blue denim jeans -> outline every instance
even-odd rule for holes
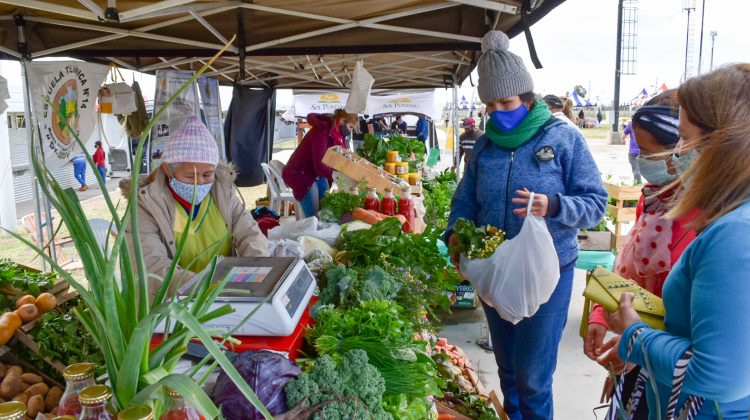
[[[552,380],[557,361],[558,349],[564,327],[566,323],[571,293],[574,268],[562,271],[556,288],[548,302],[542,305],[532,317],[523,320],[515,325],[502,319],[496,310],[482,303],[487,318],[496,361],[498,365],[502,392],[504,397],[504,408],[511,420],[553,419]]]
[[[329,186],[327,179],[318,177],[314,182],[306,194],[300,202],[304,216],[305,218],[309,217],[316,216],[320,208],[320,201],[328,190]]]
[[[76,179],[81,185],[82,187],[87,185],[86,184],[85,178],[86,170],[86,164],[85,162],[81,162],[79,163],[75,162],[73,166],[74,166],[74,175]]]
[[[97,166],[98,171],[102,179],[102,180],[106,182],[106,167],[104,166]]]

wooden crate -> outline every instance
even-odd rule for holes
[[[636,219],[636,207],[619,207],[608,204],[607,207],[607,215],[615,220],[615,222],[625,223],[634,222]]]
[[[620,201],[639,200],[641,195],[642,186],[624,186],[605,182],[604,185],[608,193],[609,197],[613,198]]]
[[[623,229],[623,224],[635,222],[636,218],[636,207],[625,207],[625,201],[635,201],[640,199],[642,192],[642,186],[623,186],[609,183],[605,183],[605,187],[611,199],[615,201],[615,205],[607,204],[607,213],[614,221],[615,229],[612,239],[612,249],[616,252],[621,249],[627,239]]]
[[[379,194],[384,194],[386,188],[392,189],[394,194],[398,195],[402,189],[405,181],[401,180],[385,171],[380,169],[369,161],[339,147],[339,145],[328,149],[323,159],[323,163],[351,178],[356,182],[360,182],[366,180],[368,187],[374,187]],[[412,195],[421,193],[421,186],[409,186]]]

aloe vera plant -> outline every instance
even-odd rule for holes
[[[113,390],[113,403],[117,409],[146,403],[155,407],[158,415],[162,407],[162,387],[169,387],[180,393],[207,418],[219,418],[220,412],[200,386],[206,377],[196,378],[198,368],[207,364],[208,358],[188,373],[173,373],[177,363],[186,350],[189,340],[198,339],[203,343],[214,361],[208,369],[222,368],[248,400],[268,419],[272,418],[252,389],[248,386],[217,344],[201,324],[234,311],[229,305],[210,309],[227,282],[211,283],[211,274],[200,280],[189,296],[182,299],[168,297],[167,292],[175,282],[180,282],[175,269],[190,227],[189,223],[178,241],[176,255],[168,272],[161,280],[161,286],[153,300],[149,301],[148,282],[153,276],[148,274],[139,240],[138,199],[137,188],[133,188],[121,218],[101,178],[97,178],[117,232],[116,238],[101,250],[75,191],[62,188],[40,160],[32,144],[31,158],[36,177],[44,194],[59,213],[61,221],[67,227],[79,254],[88,283],[88,288],[79,282],[34,244],[19,235],[14,236],[36,251],[63,278],[79,293],[87,310],[74,313],[102,350],[109,381]],[[161,113],[219,57],[235,38],[210,60],[162,107],[143,131],[142,138],[149,132]],[[151,350],[150,343],[155,327],[163,322],[170,332],[159,345]],[[89,165],[95,166],[76,131],[68,126],[84,152]],[[135,162],[140,162],[144,153],[142,141],[137,148]],[[132,171],[132,185],[138,185],[139,167]],[[217,262],[215,256],[208,269],[213,273]],[[129,246],[125,245],[126,235],[133,235]]]

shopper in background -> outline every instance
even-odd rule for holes
[[[662,296],[662,287],[670,271],[686,248],[695,238],[696,232],[687,226],[699,214],[697,210],[675,220],[667,219],[666,214],[676,199],[677,185],[669,186],[677,180],[678,175],[672,159],[672,154],[679,139],[679,110],[676,90],[672,89],[664,92],[650,100],[633,115],[632,128],[640,150],[639,161],[641,165],[642,175],[646,181],[637,209],[637,219],[623,248],[619,251],[615,265],[615,271],[618,275],[631,280],[658,296]],[[604,344],[604,339],[609,327],[606,321],[604,308],[595,304],[589,320],[588,330],[584,342],[584,354],[596,361],[609,373],[612,368],[618,373],[624,370],[624,364],[616,353],[621,336],[615,336]],[[629,401],[641,367],[635,367],[626,374],[625,387],[622,392],[623,401]],[[645,419],[649,416],[645,399],[638,406],[632,419]],[[608,374],[603,395],[611,395],[615,385]]]
[[[400,133],[405,135],[406,133],[407,135],[407,123],[403,120],[401,115],[397,115],[393,123],[391,124],[391,128],[392,130],[396,130]]]
[[[476,123],[474,119],[470,117],[467,117],[462,124],[464,131],[459,137],[459,162],[463,161],[465,169],[469,161],[476,141],[485,134],[476,127]]]
[[[750,84],[750,63],[727,66],[688,80],[678,89],[680,141],[672,161],[682,187],[672,209],[666,216],[679,220],[697,209],[702,212],[690,225],[699,233],[672,269],[663,287],[666,331],[655,330],[643,323],[632,307],[633,294],[623,294],[618,311],[609,315],[607,321],[612,329],[622,335],[618,349],[620,358],[644,367],[649,365],[648,374],[657,384],[659,397],[649,385],[646,389],[651,419],[657,419],[657,406],[662,418],[669,417],[668,406],[675,385],[682,386],[673,418],[684,418],[679,411],[689,396],[691,411],[701,407],[696,418],[748,419],[750,412],[750,265],[750,249],[747,245],[750,233]]]
[[[101,141],[95,141],[95,152],[93,156],[93,160],[102,179],[102,181],[106,182],[106,160],[105,153],[103,149]]]
[[[561,100],[563,100],[564,104],[562,111],[563,114],[571,121],[575,123],[577,119],[573,114],[573,103],[571,99],[569,98],[562,98],[561,96]]]
[[[387,132],[388,128],[385,122],[383,116],[376,115],[368,122],[373,128],[373,134],[377,137],[382,137]]]
[[[309,217],[316,216],[320,206],[320,200],[328,190],[333,181],[333,169],[322,162],[324,156],[328,148],[335,146],[345,147],[345,140],[351,133],[358,120],[357,114],[348,114],[342,109],[337,109],[333,115],[327,114],[308,114],[307,121],[312,127],[290,158],[282,173],[283,179],[292,190],[295,197],[300,202],[304,216]]]
[[[563,100],[562,102],[561,98],[555,95],[547,95],[543,97],[543,99],[553,116],[560,119],[570,126],[575,128],[580,131],[575,123],[571,120],[562,112],[564,107]]]
[[[131,188],[138,188],[138,208],[140,241],[147,270],[150,275],[149,288],[152,297],[161,285],[160,280],[169,270],[188,222],[192,221],[179,257],[175,278],[182,278],[182,284],[207,267],[214,256],[230,256],[257,257],[268,256],[268,242],[235,190],[234,183],[238,172],[228,164],[219,162],[219,149],[214,137],[198,116],[193,115],[188,117],[179,129],[171,135],[163,153],[163,163],[147,175],[142,175],[138,186],[133,187],[129,178],[120,182],[123,197],[129,198]],[[126,239],[132,240],[131,228],[128,224]],[[175,281],[169,294],[175,293],[179,285]]]
[[[477,140],[453,200],[446,237],[450,246],[458,243],[453,231],[456,221],[461,218],[473,221],[479,226],[492,225],[504,230],[508,239],[514,238],[521,231],[531,192],[535,193],[531,214],[545,218],[559,258],[561,275],[552,296],[534,315],[515,324],[503,320],[495,309],[482,303],[487,317],[504,399],[504,409],[512,420],[553,418],[552,378],[556,367],[558,348],[566,322],[572,287],[574,267],[578,256],[578,229],[596,225],[604,215],[607,198],[597,167],[582,135],[562,121],[552,116],[544,102],[536,102],[533,90],[533,82],[520,57],[508,51],[509,39],[501,31],[491,31],[482,38],[482,54],[478,61],[478,95],[487,106],[488,119],[485,134]]]
[[[642,184],[642,175],[640,171],[638,156],[641,153],[633,131],[632,120],[625,128],[621,137],[623,142],[629,138],[629,146],[628,159],[630,163],[635,185],[639,185]]]
[[[418,120],[415,128],[416,134],[417,139],[425,143],[426,143],[429,137],[429,129],[430,125],[428,121],[424,116],[420,116]]]
[[[597,127],[601,127],[601,123],[603,119],[603,115],[600,108],[597,108],[597,112],[596,116],[597,122]]]
[[[586,128],[586,123],[584,110],[582,109],[581,109],[578,114],[578,116],[577,120],[578,124],[581,129]]]
[[[75,156],[72,160],[75,179],[79,182],[81,186],[78,191],[86,191],[88,188],[85,180],[86,170],[86,159],[84,154],[80,154]]]

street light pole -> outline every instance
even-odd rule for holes
[[[707,0],[703,0],[702,4],[701,19],[701,23],[699,47],[698,70],[698,74],[701,75],[702,57],[703,40],[704,32],[705,7],[706,1]]]
[[[715,41],[717,34],[717,32],[718,31],[714,30],[710,32],[710,34],[712,41],[711,51],[710,66],[710,71],[714,70],[713,69],[714,53],[714,49]]]

